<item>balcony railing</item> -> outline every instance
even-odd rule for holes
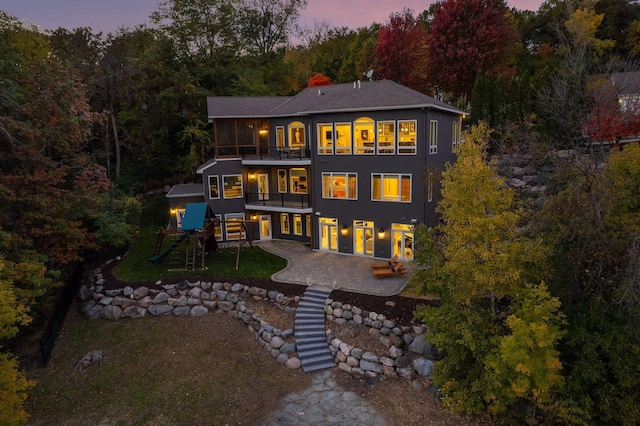
[[[310,150],[308,146],[296,147],[283,147],[269,146],[267,147],[264,146],[260,147],[240,147],[240,152],[242,156],[242,159],[277,160],[297,160],[310,159]]]
[[[310,198],[309,194],[296,194],[286,193],[276,194],[252,193],[247,192],[245,195],[245,201],[247,205],[261,206],[276,207],[299,208],[310,208]]]

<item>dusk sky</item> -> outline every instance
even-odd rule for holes
[[[113,32],[120,26],[131,27],[148,22],[149,15],[156,9],[161,0],[0,0],[0,9],[46,30],[62,27],[69,29],[80,27],[91,27],[94,31]],[[368,26],[374,22],[384,23],[392,12],[401,11],[403,7],[407,7],[419,13],[428,8],[432,1],[423,0],[308,0],[308,5],[302,14],[303,23],[311,27],[315,21],[324,21],[333,27],[345,26],[353,29]],[[537,11],[543,0],[508,0],[509,7]]]

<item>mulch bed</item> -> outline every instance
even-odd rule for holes
[[[344,304],[349,304],[371,312],[382,313],[389,319],[403,325],[409,325],[414,322],[414,312],[418,306],[428,304],[434,305],[433,301],[396,296],[377,296],[338,290],[334,290],[330,297]],[[300,296],[304,293],[306,286],[302,285],[277,282],[270,279],[231,277],[212,277],[207,280],[222,282],[240,283],[246,285],[277,291],[287,296]],[[151,288],[162,289],[153,282],[142,282],[134,283],[122,282],[115,277],[112,272],[115,262],[102,268],[102,273],[105,279],[105,289],[118,289],[126,286],[135,287],[145,286]],[[165,280],[162,284],[177,283],[186,280],[190,280],[188,276]]]

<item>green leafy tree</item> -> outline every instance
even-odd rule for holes
[[[444,356],[436,365],[434,380],[443,396],[443,404],[456,411],[478,413],[486,409],[495,414],[511,411],[516,403],[524,402],[533,413],[540,409],[558,414],[558,408],[550,406],[554,393],[563,385],[559,372],[561,365],[556,347],[561,336],[562,315],[559,311],[559,301],[551,296],[544,285],[531,285],[546,276],[545,251],[538,240],[527,236],[520,230],[521,214],[515,209],[514,195],[484,158],[490,130],[482,123],[463,136],[465,143],[460,146],[456,163],[448,166],[443,175],[442,199],[438,206],[443,223],[434,231],[418,230],[416,262],[418,266],[415,279],[422,281],[424,291],[441,299],[441,307],[419,309],[418,316],[433,330],[428,339],[437,346]]]

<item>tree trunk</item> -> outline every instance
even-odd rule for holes
[[[109,103],[110,109],[111,120],[114,138],[115,147],[116,163],[116,169],[115,171],[116,175],[115,177],[117,182],[120,176],[120,147],[115,116],[112,102]]]

